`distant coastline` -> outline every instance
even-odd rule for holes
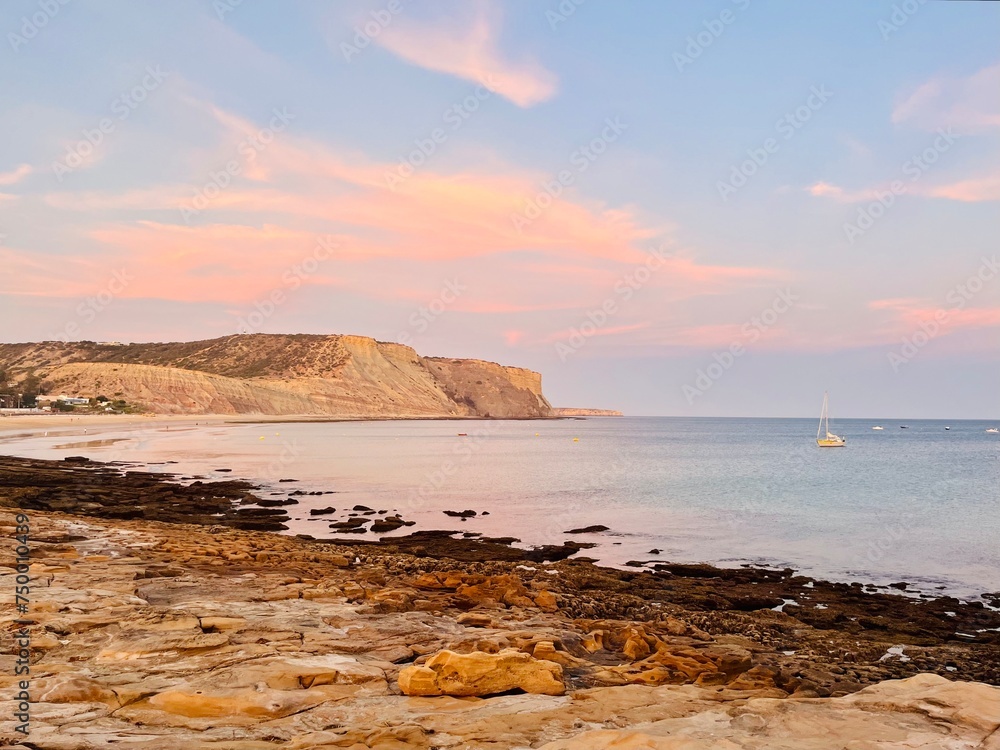
[[[589,408],[561,407],[552,407],[552,416],[557,417],[620,417],[624,416],[622,412],[617,410]]]

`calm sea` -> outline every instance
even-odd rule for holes
[[[67,430],[44,437],[0,436],[0,451],[42,458],[81,454],[100,460],[179,463],[152,468],[217,478],[239,475],[262,483],[268,492],[335,490],[337,494],[300,497],[291,531],[327,538],[326,520],[309,520],[308,509],[330,505],[342,510],[358,504],[400,513],[418,524],[414,529],[457,529],[492,536],[516,536],[526,545],[578,539],[599,544],[585,554],[617,566],[632,560],[702,561],[731,566],[747,563],[793,567],[818,577],[883,584],[904,580],[927,592],[943,589],[965,597],[1000,589],[1000,435],[985,432],[993,423],[969,421],[909,421],[902,430],[898,421],[838,420],[834,430],[848,438],[845,448],[821,449],[815,445],[815,419],[608,418],[552,421],[409,421],[169,426],[143,419],[128,428]],[[596,524],[608,526],[609,532],[569,536],[564,531]],[[441,511],[469,509],[481,514],[465,522],[445,516]]]

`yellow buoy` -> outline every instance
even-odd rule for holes
[[[265,438],[265,436],[261,436],[260,435],[259,440],[264,440]]]
[[[535,436],[539,436],[541,434],[537,432],[536,431]]]
[[[574,437],[573,440],[575,442],[579,442],[579,438],[578,437]]]

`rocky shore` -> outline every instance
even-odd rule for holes
[[[1000,748],[1000,688],[1000,663],[1000,613],[979,603],[867,592],[860,586],[827,583],[780,571],[655,563],[646,569],[612,570],[574,559],[575,547],[524,551],[498,540],[468,539],[453,531],[428,532],[376,542],[309,540],[277,534],[284,510],[260,507],[253,487],[238,481],[181,483],[128,466],[2,458],[0,462],[0,525],[12,543],[3,549],[0,577],[15,590],[15,512],[25,510],[31,526],[31,631],[31,735],[16,732],[16,640],[5,636],[0,662],[0,745],[28,748],[218,748],[228,750],[332,748],[547,748],[647,748],[681,750],[816,748]],[[0,618],[7,636],[21,628],[11,607]]]

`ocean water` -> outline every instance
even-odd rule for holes
[[[967,597],[1000,590],[1000,435],[986,433],[989,422],[953,421],[880,422],[885,431],[871,431],[872,420],[838,420],[834,430],[848,438],[845,448],[821,449],[815,445],[816,419],[599,418],[550,421],[413,421],[168,425],[149,420],[97,429],[63,428],[48,435],[0,434],[0,450],[9,454],[51,458],[81,454],[97,459],[151,463],[154,469],[215,478],[241,476],[260,483],[266,492],[334,490],[337,494],[299,497],[290,531],[326,538],[328,519],[309,520],[308,509],[330,505],[343,510],[358,504],[398,512],[418,525],[396,533],[422,529],[450,529],[519,538],[524,545],[561,543],[569,539],[598,543],[584,554],[616,566],[632,560],[701,561],[730,566],[749,563],[793,568],[821,578],[881,584],[905,580],[921,591],[943,591]],[[466,522],[443,515],[443,509],[487,511]],[[564,531],[596,524],[609,526],[608,532],[570,536]]]

